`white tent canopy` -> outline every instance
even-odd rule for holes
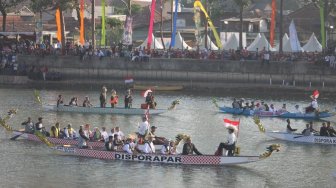
[[[308,42],[302,47],[305,52],[313,52],[317,51],[318,52],[322,52],[322,46],[317,39],[314,33],[313,33],[310,38]]]
[[[159,42],[159,40],[154,37],[153,33],[152,35],[152,40],[151,47],[149,48],[154,49],[163,49],[163,46],[161,42]],[[146,40],[137,48],[145,48],[143,47],[147,48],[148,38],[147,36]]]
[[[238,49],[239,45],[238,39],[237,39],[236,35],[231,35],[231,37],[226,41],[228,42],[224,43],[223,48],[225,50],[235,49],[234,50]]]
[[[183,50],[187,49],[191,50],[192,48],[187,44],[186,44],[181,35],[180,32],[177,32],[177,33],[175,37],[175,46],[171,48],[174,49],[183,49]],[[170,43],[171,39],[169,38],[170,39],[165,38],[164,40],[164,44],[167,49],[170,47]]]
[[[271,47],[264,34],[258,34],[254,41],[251,44],[247,49],[249,51],[257,51],[257,48],[259,52],[260,51],[264,49],[265,48],[266,50],[275,51],[275,49]]]
[[[207,36],[207,48],[213,50],[218,50],[219,48],[213,43],[208,35]],[[206,49],[205,46],[205,34],[202,39],[202,42],[199,48],[201,50]]]

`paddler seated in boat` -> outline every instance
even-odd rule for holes
[[[42,134],[46,136],[46,137],[50,137],[50,133],[47,131],[45,127],[42,127]]]
[[[153,141],[153,137],[148,135],[145,140],[144,146],[141,151],[143,153],[149,154],[151,153],[155,153],[155,147]]]
[[[324,136],[329,137],[330,136],[328,131],[327,126],[325,122],[324,123],[323,121],[322,126],[320,129],[320,136]]]
[[[152,93],[153,92],[148,92],[148,93],[145,100],[146,104],[149,105],[149,108],[154,109],[156,108],[157,104],[154,99],[154,97]]]
[[[50,137],[54,138],[58,138],[59,137],[59,133],[56,128],[55,126],[51,126],[50,135]]]
[[[154,146],[155,145],[162,145],[164,144],[166,139],[162,137],[157,137],[155,134],[155,132],[157,128],[156,126],[151,126],[150,132],[149,133],[149,137],[150,135],[153,139]]]
[[[306,128],[302,131],[302,135],[306,136],[310,136],[312,134],[310,130],[310,125],[308,124],[306,124]]]
[[[72,128],[72,124],[70,122],[67,126],[68,127],[64,127],[63,133],[64,131],[63,138],[68,139],[72,139],[76,138],[77,134],[76,136],[76,131]]]
[[[334,128],[330,125],[330,122],[327,122],[327,129],[330,137],[336,137],[336,132]]]
[[[243,98],[242,98],[238,101],[239,107],[239,108],[243,108],[243,104],[245,99]]]
[[[115,128],[111,128],[111,130],[109,134],[109,136],[114,136],[115,132]]]
[[[27,121],[21,123],[21,125],[24,125],[25,127],[25,132],[28,133],[33,134],[35,129],[34,128],[34,124],[31,119],[31,117],[28,117]]]
[[[83,107],[91,107],[94,105],[91,104],[88,96],[86,96],[83,102]]]
[[[112,91],[110,100],[111,108],[115,108],[118,102],[118,96],[116,92],[116,90],[112,89]]]
[[[290,122],[291,124],[290,119],[288,119],[286,120],[287,124],[287,133],[292,133],[296,131],[297,131],[297,129],[293,129],[290,124]]]
[[[108,142],[105,143],[105,147],[107,151],[114,151],[113,140],[113,136],[109,136],[108,138]]]
[[[114,147],[114,151],[115,149],[116,151],[122,149],[122,147],[124,144],[124,142],[120,139],[122,138],[119,138],[118,134],[114,134],[114,139],[113,143]]]
[[[64,103],[62,95],[59,95],[57,101],[57,108],[59,105],[63,105]]]
[[[182,155],[193,155],[194,151],[197,155],[202,155],[202,153],[200,153],[192,142],[191,139],[191,137],[188,137],[186,140],[185,144],[184,142],[183,148]]]
[[[104,86],[103,86],[101,91],[99,99],[100,101],[100,106],[101,108],[105,108],[106,106],[107,92],[107,88]]]
[[[287,112],[287,108],[285,102],[282,106],[281,110],[285,112],[286,110]]]
[[[78,147],[81,148],[88,148],[89,137],[88,132],[83,129],[83,125],[81,125],[79,131],[79,138]]]
[[[135,144],[133,138],[129,137],[126,139],[126,141],[122,148],[123,151],[128,153],[129,154],[133,154],[135,146]]]
[[[310,132],[314,134],[319,132],[313,128],[313,123],[311,120],[309,123],[310,128]]]
[[[78,98],[77,97],[73,97],[73,99],[72,97],[69,103],[69,106],[78,106],[78,102],[77,104]]]
[[[293,112],[298,113],[302,113],[302,112],[299,107],[299,105],[295,105],[295,111]]]
[[[306,113],[308,113],[317,112],[317,114],[319,110],[318,109],[318,105],[317,100],[312,94],[311,99],[312,99],[311,104],[307,107],[306,108]]]
[[[246,102],[244,107],[242,108],[245,110],[249,110],[250,108],[250,106],[248,102]]]
[[[147,117],[145,116],[142,117],[142,122],[140,124],[138,128],[138,132],[137,133],[139,138],[139,142],[141,145],[144,141],[144,139],[149,132],[149,126],[150,126],[147,120]]]
[[[251,105],[248,107],[252,110],[255,110],[255,106],[254,101],[251,101]]]
[[[109,136],[106,130],[106,127],[102,127],[101,136],[101,140],[99,141],[102,141],[106,143],[107,141],[108,143]]]
[[[38,121],[35,125],[35,131],[37,131],[42,132],[43,124],[42,123],[42,119],[44,118],[40,117],[39,116]]]
[[[161,150],[161,154],[168,155],[174,155],[178,152],[176,152],[176,148],[174,148],[174,141],[168,140],[166,139],[164,144],[162,146]]]
[[[92,141],[100,141],[101,139],[101,133],[98,127],[94,127],[93,132]]]
[[[277,113],[275,112],[277,111],[273,104],[272,103],[269,108],[269,112]]]
[[[233,99],[232,108],[240,108],[239,103],[238,103],[236,98]]]
[[[133,99],[131,94],[131,90],[129,88],[126,92],[124,100],[125,108],[128,109],[132,108],[132,103]]]
[[[119,129],[121,128],[117,126],[116,128],[115,126],[115,134],[118,134],[118,137],[122,140],[124,141],[125,140],[125,136],[124,133]]]
[[[222,156],[223,154],[223,149],[227,150],[227,156],[233,156],[234,154],[235,146],[237,139],[237,138],[234,132],[235,132],[235,130],[232,126],[228,126],[227,129],[229,134],[227,138],[227,142],[223,143],[223,142],[219,144],[218,148],[215,154],[215,155]]]

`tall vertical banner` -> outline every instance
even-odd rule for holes
[[[124,27],[123,40],[123,44],[126,45],[131,45],[132,43],[132,26],[133,18],[131,16],[127,16],[126,19]]]
[[[199,7],[194,7],[194,15],[195,27],[196,27],[195,31],[196,45],[199,46],[200,46],[201,40],[201,33],[200,29],[201,25],[201,11]]]
[[[271,18],[270,33],[270,43],[271,47],[274,47],[275,30],[276,18],[276,0],[272,0],[272,9]]]
[[[80,40],[79,40],[81,45],[84,45],[85,41],[84,36],[84,0],[80,0]]]
[[[171,36],[171,47],[174,47],[175,45],[176,29],[177,16],[178,16],[177,12],[178,6],[178,0],[175,0],[175,9],[174,13],[173,28],[173,32]]]
[[[220,38],[217,32],[215,27],[214,27],[213,23],[210,18],[207,12],[200,1],[201,0],[195,0],[194,5],[194,10],[199,8],[204,14],[207,21],[208,26],[209,25],[213,32],[214,36],[216,40],[216,43],[219,49],[222,49],[222,46]]]
[[[326,38],[325,25],[324,8],[324,1],[320,0],[320,18],[321,32],[322,46],[323,50],[326,46]]]
[[[295,25],[293,20],[292,20],[289,27],[290,39],[290,44],[293,52],[298,52],[302,51],[301,48],[301,47],[298,37]]]
[[[61,42],[62,40],[62,35],[61,28],[62,30],[61,25],[61,19],[60,10],[58,7],[56,10],[56,16],[55,14],[56,19],[57,31],[57,38],[58,42]]]
[[[151,12],[149,25],[148,34],[147,48],[150,49],[151,45],[153,39],[152,38],[153,34],[152,36],[153,28],[154,18],[155,14],[156,0],[152,0],[151,7]]]
[[[102,15],[101,22],[102,20],[101,27],[102,25],[101,32],[101,46],[105,46],[106,35],[105,20],[105,0],[101,0],[102,11]]]

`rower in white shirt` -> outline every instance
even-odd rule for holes
[[[142,152],[147,154],[154,153],[155,153],[155,147],[152,141],[153,141],[153,139],[150,135],[149,137],[146,138],[149,138],[145,141],[144,148],[143,146]]]
[[[149,131],[149,126],[150,126],[147,120],[147,118],[145,115],[142,119],[142,124],[141,122],[138,128],[138,133],[141,138],[144,138]]]
[[[237,140],[237,138],[234,132],[235,130],[234,128],[229,126],[227,129],[229,134],[227,138],[227,142],[224,143],[220,143],[219,147],[218,145],[218,150],[216,151],[216,155],[221,155],[219,156],[223,155],[223,149],[228,150],[228,154],[226,155],[230,156],[233,156],[235,148],[235,144]]]
[[[106,127],[102,127],[102,131],[101,133],[102,139],[105,141],[103,142],[108,142],[109,138],[109,136],[106,130]]]
[[[118,127],[116,127],[115,130],[115,134],[118,134],[119,138],[122,140],[126,139],[125,138],[125,136],[123,132],[119,130],[121,129]]]
[[[132,138],[127,138],[125,145],[124,143],[122,150],[123,148],[123,151],[127,152],[128,154],[132,154],[134,149],[135,144],[134,143]]]

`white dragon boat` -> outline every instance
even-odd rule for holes
[[[142,115],[147,113],[148,112],[152,115],[156,115],[164,113],[168,111],[168,109],[151,109],[131,108],[129,109],[117,107],[115,108],[105,107],[107,108],[95,107],[90,107],[70,106],[65,106],[61,105],[57,107],[57,105],[43,105],[43,109],[47,111],[67,112],[84,113],[106,114],[115,114],[134,115]]]
[[[336,145],[336,137],[331,137],[312,135],[307,136],[300,134],[294,134],[285,132],[275,131],[269,131],[271,132],[266,132],[266,135],[271,137],[277,139],[294,142],[298,142],[316,144],[321,144],[332,145]]]
[[[142,153],[130,154],[123,152],[115,152],[99,150],[87,149],[81,149],[76,147],[70,146],[55,146],[51,148],[57,151],[70,155],[109,160],[114,160],[131,161],[153,163],[173,164],[186,165],[213,165],[217,166],[224,165],[231,165],[248,163],[255,162],[262,160],[269,157],[273,151],[279,151],[279,145],[275,144],[268,147],[266,152],[260,155],[252,156],[226,156],[204,155],[173,155],[151,154],[144,154]]]

